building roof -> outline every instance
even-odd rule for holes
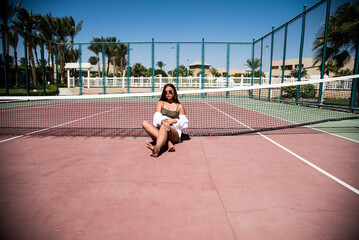
[[[202,61],[195,61],[194,63],[187,65],[190,66],[195,66],[202,65]],[[203,64],[206,66],[213,66],[211,64],[205,63]]]
[[[65,65],[65,69],[74,69],[78,70],[80,69],[79,67],[79,63],[66,63]],[[81,63],[81,69],[84,70],[90,70],[91,68],[91,64],[89,63],[83,62],[85,63]]]

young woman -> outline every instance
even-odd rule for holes
[[[181,137],[182,130],[188,128],[188,120],[186,116],[186,112],[182,104],[180,104],[174,84],[166,84],[163,89],[161,97],[157,104],[155,113],[153,119],[153,123],[146,120],[142,122],[142,126],[152,139],[152,140],[156,141],[156,145],[154,146],[149,142],[151,141],[146,141],[146,147],[152,151],[152,156],[157,158],[161,149],[167,142],[168,146],[168,151],[175,151],[174,144],[180,141]]]

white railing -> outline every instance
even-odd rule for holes
[[[201,76],[197,77],[190,76],[186,77],[181,77],[181,75],[178,79],[178,83],[179,87],[186,88],[201,88],[202,86],[201,82],[202,78]],[[152,87],[152,77],[137,77],[131,76],[129,84],[130,87],[139,87],[143,88]],[[204,87],[227,87],[227,77],[204,77]],[[105,83],[106,87],[113,87],[126,88],[128,79],[126,76],[121,77],[105,77]],[[97,87],[103,87],[104,81],[103,77],[82,77],[82,87],[90,88]],[[247,86],[251,85],[251,77],[245,77],[228,77],[228,83],[229,87],[242,86]],[[154,76],[154,86],[157,88],[162,88],[165,84],[170,83],[177,85],[177,77],[170,77]],[[69,77],[68,80],[68,88],[73,87],[79,87],[79,78]],[[255,85],[259,83],[259,78],[254,78],[253,80]],[[265,79],[262,77],[262,84],[265,83]]]
[[[178,77],[178,84],[180,88],[201,88],[202,77],[195,77],[191,76],[185,77]],[[204,77],[203,87],[208,88],[220,88],[227,87],[227,77]],[[148,88],[152,87],[152,77],[137,77],[131,76],[129,79],[130,80],[129,85],[130,88]],[[128,88],[128,78],[125,76],[120,77],[105,77],[105,87],[124,88]],[[82,87],[89,88],[94,88],[103,87],[104,81],[102,77],[82,77]],[[251,85],[252,78],[243,76],[239,77],[228,77],[228,87],[248,86]],[[324,87],[324,89],[350,90],[351,88],[352,80],[343,80],[327,83]],[[166,83],[171,83],[177,86],[177,77],[170,77],[154,76],[154,88],[162,88]],[[265,84],[269,84],[269,78],[262,77],[261,79],[258,77],[253,77],[253,85]],[[79,87],[79,78],[69,77],[68,88],[73,87]],[[271,84],[281,83],[283,79],[280,77],[272,77]],[[284,78],[283,82],[293,82],[297,81],[297,78],[289,77],[291,78]],[[301,81],[312,80],[314,79],[301,78]]]

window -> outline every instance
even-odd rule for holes
[[[286,65],[285,68],[285,70],[292,70],[293,69],[293,65]]]
[[[279,66],[272,66],[272,69],[279,69]]]
[[[298,69],[299,68],[299,64],[297,64],[296,66],[295,64],[295,69]],[[304,67],[303,63],[302,66],[301,64],[302,68]]]

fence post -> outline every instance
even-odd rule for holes
[[[326,57],[327,39],[329,22],[331,2],[331,0],[327,0],[326,16],[325,23],[324,41],[323,44],[323,53],[322,60],[321,73],[320,78],[322,79],[324,78],[324,74]],[[319,105],[323,103],[323,83],[320,83],[319,90],[318,99],[318,103]]]
[[[304,5],[303,8],[302,25],[301,34],[300,51],[299,56],[298,81],[299,83],[301,80],[301,76],[302,64],[303,52],[304,40],[305,30],[306,10],[307,5]],[[300,87],[298,84],[297,88],[296,103],[297,104],[298,104],[300,92]]]
[[[261,43],[260,58],[260,72],[259,81],[259,85],[261,85],[262,81],[262,71],[263,63],[262,65],[263,55],[263,38],[261,38]],[[259,89],[259,100],[261,97],[261,89]]]
[[[282,76],[281,83],[285,82],[284,81],[285,65],[286,55],[287,39],[287,35],[288,25],[286,22],[285,27],[284,43],[283,58],[282,72]],[[280,96],[280,100],[282,103],[283,87],[281,87]]]
[[[24,26],[24,50],[25,66],[25,74],[26,88],[27,96],[31,95],[30,94],[29,89],[29,82],[28,69],[27,48],[26,30],[26,29]]]
[[[102,40],[102,52],[103,68],[103,94],[106,94],[106,79],[105,64],[105,46],[104,37]]]
[[[45,71],[44,56],[44,42],[45,41],[41,40],[41,57],[42,71],[43,87],[43,94],[45,97],[46,93],[46,86]]]
[[[230,45],[231,44],[227,43],[227,52],[226,56],[227,68],[226,83],[226,87],[228,88],[229,86],[229,82],[230,66]],[[229,93],[227,90],[226,95],[227,98],[229,94]]]
[[[359,79],[355,78],[352,83],[351,97],[350,108],[350,112],[353,112],[353,109],[355,105],[356,97],[359,97],[358,94],[359,89],[358,88],[358,80]],[[358,74],[359,70],[359,44],[357,44],[356,49],[355,64],[354,69],[354,73],[355,75]]]
[[[204,82],[205,66],[205,49],[204,38],[202,38],[202,51],[201,49],[202,55],[202,59],[201,74],[202,72],[201,77],[201,89],[205,88],[204,87]]]
[[[176,80],[177,90],[179,90],[179,70],[180,54],[180,45],[177,41],[177,50],[176,63],[177,67],[176,74]]]
[[[81,67],[82,63],[82,54],[81,43],[79,43],[79,81],[80,95],[82,95],[82,65]]]
[[[4,76],[5,92],[7,97],[9,95],[8,82],[8,71],[7,67],[8,63],[8,53],[6,53],[5,40],[5,31],[3,26],[2,29],[2,46],[3,52],[4,70]],[[6,25],[1,25],[4,26]]]
[[[270,61],[269,78],[269,84],[273,83],[272,82],[272,66],[273,60],[274,44],[274,26],[272,26],[271,41],[271,52]],[[268,101],[270,101],[271,97],[271,90],[269,87],[268,92]]]
[[[127,93],[130,93],[130,49],[131,51],[130,47],[130,43],[127,43]]]
[[[152,61],[151,59],[152,63],[152,71],[151,78],[152,82],[151,80],[152,84],[152,92],[154,92],[154,81],[155,81],[154,77],[155,71],[154,72],[155,63],[154,65],[155,58],[154,60],[155,56],[154,58],[155,51],[154,38],[152,38]]]

